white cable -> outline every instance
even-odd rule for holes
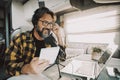
[[[71,80],[74,80],[73,71],[74,67],[72,63],[70,63],[71,65],[72,73],[70,74]]]

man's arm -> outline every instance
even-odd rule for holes
[[[20,70],[24,63],[25,62],[20,62],[18,61],[22,59],[19,57],[23,56],[20,54],[19,46],[18,48],[17,43],[14,43],[13,40],[10,44],[10,46],[6,49],[5,54],[5,60],[7,65],[6,66],[8,74],[13,75],[11,76],[15,75],[19,75],[20,74]]]
[[[66,59],[65,46],[65,44],[63,44],[62,37],[60,32],[60,28],[58,24],[56,24],[53,29],[53,33],[56,35],[58,42],[59,47],[60,45],[59,58],[61,61],[65,61]]]

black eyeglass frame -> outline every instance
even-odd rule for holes
[[[52,29],[55,25],[55,23],[54,22],[50,22],[41,20],[38,20],[42,22],[42,25],[46,27],[46,26],[50,26]]]

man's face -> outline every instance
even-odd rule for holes
[[[43,17],[38,20],[38,23],[37,28],[40,30],[37,31],[40,37],[44,38],[43,39],[49,36],[51,33],[52,27],[53,29],[54,22],[53,17],[52,19],[51,15],[47,14],[44,14]]]

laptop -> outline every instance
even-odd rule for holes
[[[105,66],[109,61],[115,51],[117,47],[116,45],[109,45],[105,51],[104,51],[102,55],[98,61],[90,60],[80,60],[74,59],[64,67],[61,71],[61,73],[65,73],[77,76],[87,77],[88,79],[92,78],[93,79],[97,78],[100,73]]]

